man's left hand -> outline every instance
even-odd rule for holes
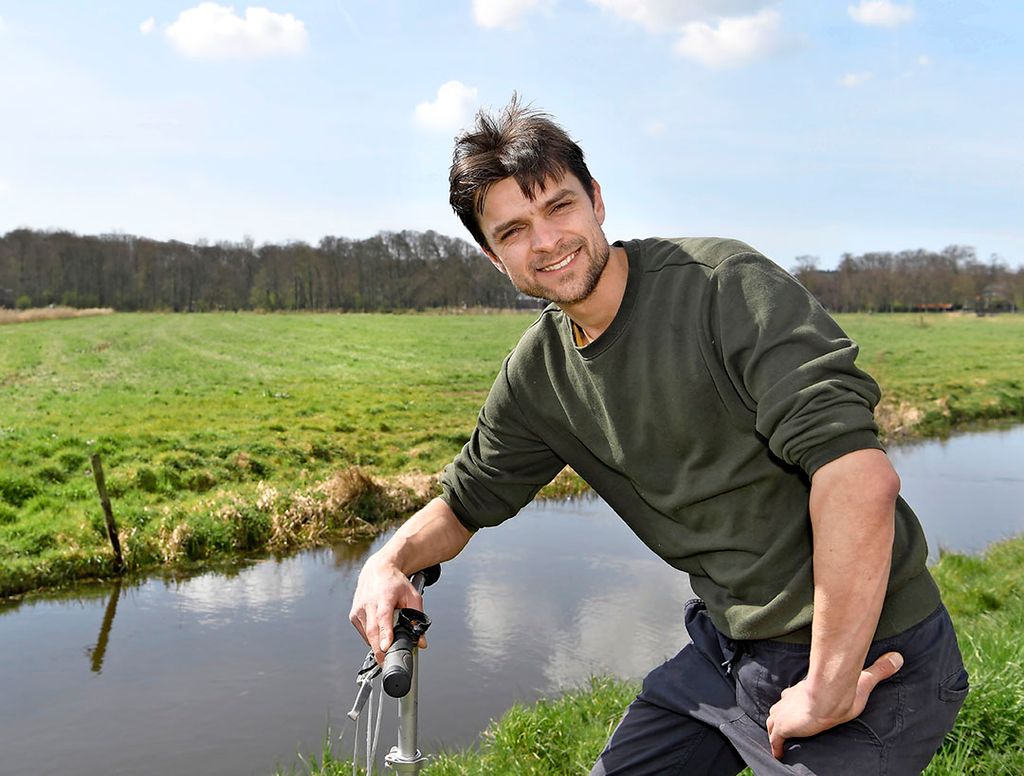
[[[894,675],[903,666],[903,658],[899,653],[891,652],[883,655],[870,666],[861,671],[852,701],[837,701],[826,694],[815,698],[807,678],[782,691],[781,699],[770,708],[766,725],[773,756],[777,759],[782,759],[784,742],[790,738],[802,738],[812,736],[855,718],[860,715],[867,703],[870,694],[878,684]]]

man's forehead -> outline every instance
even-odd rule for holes
[[[531,191],[524,188],[514,175],[491,184],[484,195],[480,211],[482,216],[495,215],[494,211],[525,206],[538,202],[542,203],[556,193],[566,190],[583,192],[582,185],[573,173],[567,171],[556,176],[549,176]]]

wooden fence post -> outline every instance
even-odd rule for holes
[[[93,454],[91,460],[93,473],[104,514],[108,537],[113,548],[115,556],[115,570],[121,573],[125,567],[117,529],[110,502],[105,485],[105,479],[99,454]]]

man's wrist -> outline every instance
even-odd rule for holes
[[[847,671],[837,672],[829,674],[809,674],[805,680],[807,689],[807,696],[813,706],[823,716],[831,718],[839,718],[845,716],[855,703],[860,669],[851,674]]]
[[[377,573],[386,572],[395,572],[402,573],[402,566],[400,560],[400,554],[396,548],[390,548],[386,545],[369,557],[364,565],[364,569],[371,569]]]

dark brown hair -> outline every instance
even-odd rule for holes
[[[450,202],[454,211],[482,248],[489,250],[488,242],[479,225],[485,196],[493,183],[514,176],[524,196],[531,200],[548,181],[570,172],[578,179],[592,202],[594,198],[593,180],[585,163],[583,151],[548,114],[520,104],[518,95],[514,95],[499,115],[489,114],[482,109],[477,113],[473,127],[456,137],[450,176]]]

